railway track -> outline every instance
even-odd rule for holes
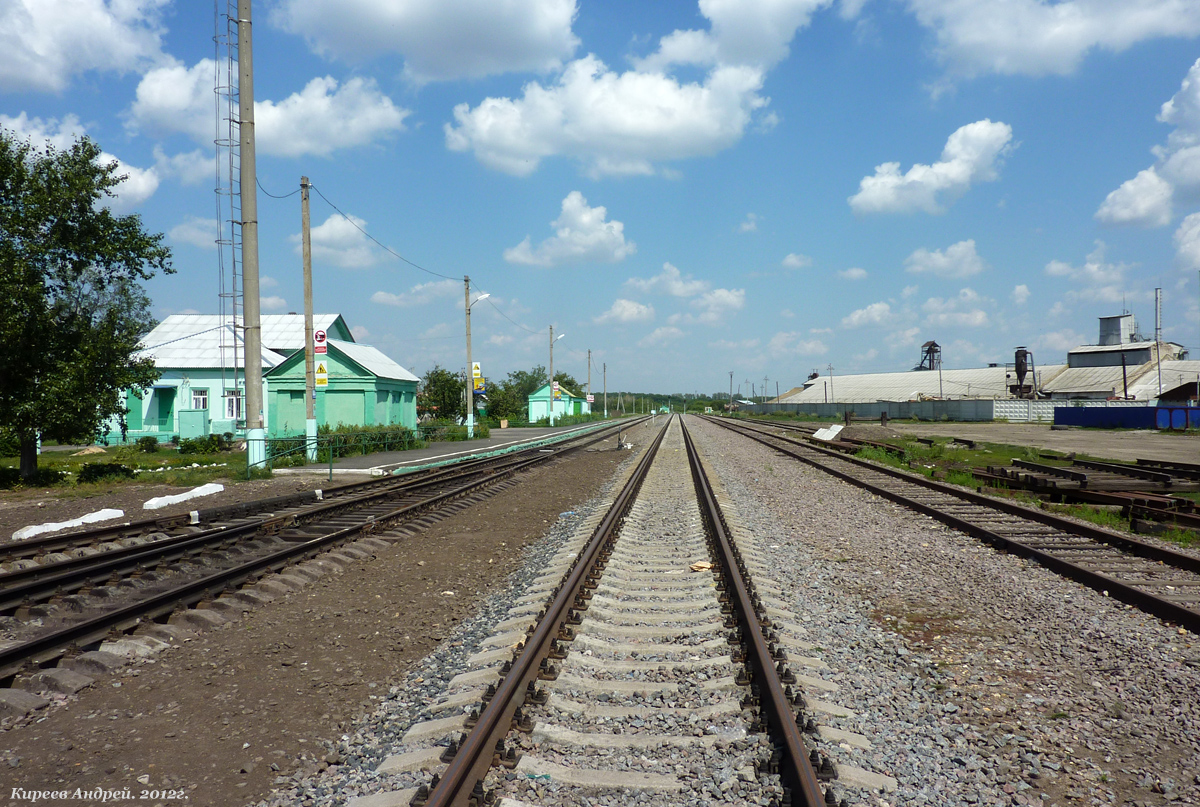
[[[886,778],[833,760],[806,744],[804,731],[828,733],[820,723],[821,710],[837,710],[819,697],[838,687],[819,678],[823,662],[806,656],[815,651],[749,539],[736,543],[699,454],[680,420],[672,417],[645,452],[606,510],[584,521],[557,556],[444,693],[375,771],[386,789],[348,804],[475,805],[571,805],[583,803],[694,804],[839,805],[846,788],[889,787]],[[842,741],[867,742],[865,738],[842,732]]]
[[[321,492],[269,499],[208,512],[211,518],[153,520],[54,537],[60,550],[9,564],[9,571],[0,574],[0,614],[5,614],[0,652],[0,681],[10,682],[18,673],[28,674],[99,643],[180,614],[199,603],[214,611],[243,609],[261,597],[235,589],[357,541],[363,546],[342,550],[352,557],[364,557],[381,547],[379,533],[425,518],[433,510],[457,505],[525,469],[608,438],[621,424],[584,435],[551,449],[537,447],[489,459],[468,461],[425,473],[380,479],[339,488],[327,499]],[[133,531],[115,541],[114,530]]]
[[[1116,599],[1200,634],[1200,559],[1101,528],[1084,525],[1043,511],[993,498],[854,458],[771,431],[772,427],[746,424],[717,417],[708,420],[832,475],[929,516],[1006,551],[1036,560],[1042,565]]]

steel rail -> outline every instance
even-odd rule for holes
[[[1160,618],[1180,625],[1196,633],[1200,633],[1200,612],[1157,597],[1111,577],[1079,566],[1040,549],[1002,535],[970,521],[834,468],[762,438],[760,432],[744,427],[740,429],[721,420],[709,418],[714,422],[845,481],[909,508],[923,513],[956,529],[1014,554],[1033,559],[1056,572]],[[1184,571],[1200,573],[1200,559],[1101,529],[1080,524],[1010,502],[988,498],[936,482],[809,445],[802,445],[805,450],[951,496],[981,506],[1040,523],[1062,531],[1109,545],[1146,559],[1162,561]],[[797,444],[785,437],[770,434],[771,439]]]
[[[0,679],[8,679],[29,664],[43,664],[60,656],[71,646],[83,646],[100,640],[114,631],[128,631],[146,619],[155,620],[180,608],[196,604],[248,579],[259,577],[320,553],[331,547],[391,526],[433,506],[468,494],[497,480],[502,475],[492,474],[368,520],[325,535],[294,543],[232,567],[180,585],[143,600],[64,627],[33,639],[0,648]],[[506,468],[504,476],[562,454],[536,454]],[[579,448],[602,439],[593,435],[594,439],[573,447]]]
[[[492,764],[498,743],[502,743],[511,728],[514,713],[524,700],[528,689],[539,675],[541,662],[548,656],[551,644],[566,626],[566,621],[575,600],[605,547],[610,544],[617,529],[632,505],[666,433],[665,425],[647,449],[630,478],[576,559],[542,618],[512,663],[510,671],[498,684],[494,695],[481,712],[475,728],[465,736],[455,755],[428,796],[426,807],[467,807],[476,783],[482,782]]]
[[[797,807],[821,807],[827,803],[810,760],[792,704],[787,695],[762,628],[763,617],[759,615],[749,576],[729,534],[725,518],[702,466],[698,451],[688,430],[680,419],[693,477],[704,519],[713,537],[723,575],[734,596],[733,611],[748,647],[747,662],[754,671],[754,677],[760,684],[760,700],[772,737],[782,749],[779,774],[783,785],[791,794],[791,803]]]

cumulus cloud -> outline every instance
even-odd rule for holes
[[[767,350],[774,356],[803,355],[820,355],[826,353],[828,349],[824,342],[818,339],[807,339],[804,334],[794,331],[789,332],[778,332],[768,341]]]
[[[870,325],[881,325],[887,323],[892,317],[890,305],[886,302],[880,301],[854,311],[841,320],[842,327],[853,328]]]
[[[1085,336],[1070,329],[1064,329],[1039,335],[1034,341],[1036,346],[1044,351],[1059,353],[1068,351],[1086,342]]]
[[[838,270],[837,274],[844,279],[854,281],[865,279],[868,275],[867,271],[859,267],[852,267],[842,270]]]
[[[29,140],[35,148],[47,145],[58,151],[69,150],[74,143],[88,133],[76,115],[66,114],[62,119],[30,117],[23,111],[15,117],[0,114],[0,128],[10,129],[19,138]],[[101,164],[117,163],[115,176],[122,178],[119,184],[112,189],[115,196],[103,198],[100,202],[118,212],[127,212],[138,207],[155,193],[160,183],[160,177],[155,168],[143,168],[129,164],[112,154],[102,151],[96,161]]]
[[[813,262],[811,257],[797,253],[790,253],[781,261],[781,265],[790,269],[799,269],[811,266]]]
[[[1186,217],[1181,223],[1174,236],[1174,240],[1177,256],[1180,262],[1185,268],[1194,269],[1200,269],[1200,213],[1195,213]]]
[[[1132,179],[1128,180],[1115,190],[1109,193],[1095,214],[1096,219],[1106,224],[1133,224],[1152,227],[1169,225],[1172,215],[1172,201],[1173,189],[1171,184],[1158,175],[1155,168],[1151,167],[1140,172]]]
[[[577,12],[576,0],[443,0],[433,3],[409,0],[285,0],[272,9],[270,21],[287,31],[303,36],[317,53],[353,62],[387,53],[398,53],[405,58],[404,76],[417,83],[478,77],[514,71],[542,71],[557,68],[574,53],[579,43],[571,28]]]
[[[638,345],[643,348],[662,345],[663,343],[673,341],[683,336],[683,331],[677,327],[671,326],[663,326],[658,328],[639,341]]]
[[[263,311],[286,311],[288,307],[286,299],[279,296],[268,296],[260,298],[260,306]]]
[[[962,278],[978,274],[984,270],[985,264],[977,253],[974,240],[965,240],[947,247],[944,252],[940,250],[916,249],[905,261],[906,271],[919,274],[926,273],[945,278]]]
[[[732,289],[718,288],[705,292],[690,302],[693,307],[700,310],[700,314],[696,317],[697,321],[708,324],[714,324],[719,323],[725,314],[742,309],[745,304],[745,289]]]
[[[372,266],[380,261],[380,251],[364,234],[368,222],[352,214],[347,218],[335,213],[330,215],[326,221],[310,230],[312,256],[315,263],[326,263],[343,268],[355,269]],[[299,255],[302,251],[301,234],[294,234],[288,237],[294,245],[294,252]]]
[[[961,127],[949,136],[940,161],[931,165],[917,164],[901,175],[899,161],[877,165],[875,175],[862,178],[859,192],[848,199],[855,213],[906,213],[920,210],[929,213],[945,212],[941,199],[952,199],[962,194],[975,182],[996,180],[999,164],[1011,147],[1012,129],[1008,124],[985,119]]]
[[[198,149],[190,152],[171,155],[166,155],[160,147],[156,147],[154,151],[156,171],[163,177],[174,177],[184,184],[192,185],[215,181],[216,160],[213,152]]]
[[[892,349],[903,347],[908,347],[916,344],[920,339],[921,329],[918,327],[912,327],[892,333],[889,337],[887,342]]]
[[[1095,49],[1118,53],[1142,41],[1165,37],[1193,37],[1200,33],[1200,6],[1187,0],[1142,0],[1123,2],[1104,0],[1005,0],[908,0],[908,5],[921,24],[935,31],[937,55],[953,76],[968,77],[987,74],[1039,76],[1051,74],[1065,75],[1074,71],[1087,54]]]
[[[756,232],[758,228],[757,221],[758,218],[756,214],[752,213],[748,213],[746,219],[739,225],[738,230],[739,233],[743,233]]]
[[[411,112],[396,105],[381,92],[373,79],[354,77],[341,84],[330,76],[314,78],[301,90],[280,101],[262,100],[255,103],[256,140],[259,153],[271,156],[294,157],[307,155],[326,156],[339,149],[363,146],[405,129],[404,120]],[[126,126],[132,132],[149,132],[155,134],[184,133],[203,146],[210,146],[216,132],[213,111],[213,84],[216,65],[212,59],[203,59],[190,68],[177,62],[148,71],[139,82],[135,99],[126,115]]]
[[[172,242],[192,245],[205,249],[216,249],[216,240],[219,233],[219,224],[217,220],[212,218],[205,218],[188,215],[184,221],[169,230],[168,237]],[[262,281],[268,278],[260,278],[260,285],[267,286]]]
[[[511,263],[548,267],[572,263],[610,263],[617,262],[636,252],[636,243],[626,240],[623,232],[624,224],[618,220],[606,221],[607,211],[604,206],[589,207],[586,200],[579,191],[571,191],[563,201],[559,218],[550,223],[556,234],[544,241],[534,250],[528,235],[518,246],[504,250],[504,259]]]
[[[1172,218],[1174,202],[1197,200],[1200,196],[1200,58],[1191,67],[1182,82],[1180,90],[1162,105],[1157,120],[1174,126],[1165,143],[1152,149],[1157,162],[1109,193],[1094,216],[1105,224],[1130,224],[1151,227],[1168,225]]]
[[[1015,286],[1011,294],[1013,301],[1018,305],[1023,305],[1027,302],[1031,295],[1031,292],[1029,288],[1026,284],[1020,284]]]
[[[594,318],[593,322],[598,324],[611,323],[618,323],[625,324],[635,322],[643,322],[653,320],[655,313],[652,306],[625,299],[617,299],[608,311]]]
[[[708,290],[711,286],[707,281],[694,279],[691,275],[683,275],[678,268],[666,261],[661,273],[651,278],[630,278],[625,284],[630,287],[646,293],[656,293],[679,297],[692,297]]]
[[[454,107],[454,122],[445,124],[446,145],[453,151],[471,151],[485,166],[518,176],[530,175],[547,157],[564,156],[578,160],[590,175],[648,175],[660,172],[655,163],[713,155],[735,144],[767,100],[759,94],[764,76],[759,69],[743,66],[724,66],[713,69],[701,82],[684,83],[662,73],[614,72],[593,55],[570,62],[554,82],[544,85],[534,80],[525,86],[521,98],[489,97],[473,108],[465,102]]]
[[[143,69],[162,60],[162,10],[170,0],[7,0],[0,8],[0,91],[13,92],[27,91],[60,92],[66,89],[73,76],[92,70],[122,73]]]
[[[1058,260],[1053,260],[1046,265],[1045,271],[1049,276],[1067,278],[1073,284],[1066,295],[1068,299],[1092,302],[1119,302],[1125,299],[1135,299],[1143,295],[1127,289],[1125,285],[1125,275],[1130,266],[1126,263],[1112,263],[1105,260],[1106,246],[1102,241],[1096,241],[1096,248],[1087,256],[1083,265],[1077,266]]]
[[[986,302],[978,293],[969,288],[963,288],[956,297],[946,298],[930,298],[923,304],[922,309],[927,315],[926,324],[932,326],[982,327],[989,324],[989,318],[986,312],[978,306]]]
[[[462,293],[463,285],[459,280],[445,279],[415,285],[406,292],[399,294],[382,291],[376,291],[370,299],[375,303],[400,307],[411,307],[421,305],[426,305],[438,299],[456,298]]]
[[[799,29],[808,25],[814,12],[832,4],[832,0],[699,0],[699,11],[710,23],[710,30],[677,30],[661,39],[657,51],[644,58],[634,60],[639,69],[651,72],[663,72],[675,65],[710,66],[720,64],[742,64],[768,68],[788,57],[790,43]]]

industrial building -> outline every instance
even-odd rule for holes
[[[149,390],[126,390],[128,441],[150,435],[165,441],[176,435],[187,438],[229,433],[240,436],[244,433],[245,361],[241,330],[234,327],[228,316],[187,314],[168,316],[142,340],[143,347],[135,358],[151,357],[162,374]],[[328,386],[316,392],[316,417],[319,425],[361,425],[392,423],[412,426],[416,424],[415,392],[417,378],[373,347],[357,344],[346,322],[340,314],[314,314],[314,329],[326,333],[329,355]],[[264,416],[269,437],[305,433],[304,385],[304,316],[300,314],[263,315],[261,319]],[[115,443],[121,439],[119,423],[111,422],[106,439]]]
[[[931,412],[944,410],[949,417],[960,410],[964,418],[1010,417],[1017,419],[1049,419],[1054,403],[1070,401],[1072,405],[1174,403],[1200,400],[1200,361],[1189,360],[1183,345],[1140,337],[1131,314],[1100,318],[1099,341],[1097,345],[1083,345],[1068,351],[1066,364],[1037,365],[1028,351],[1018,348],[1013,362],[979,368],[948,370],[941,367],[940,347],[933,341],[922,345],[922,361],[913,371],[844,375],[813,375],[802,385],[790,390],[762,407],[767,411],[803,405],[803,412],[814,406],[857,404],[863,415],[881,407],[866,407],[862,404],[1000,401],[986,406],[926,407]],[[900,409],[892,406],[890,415],[904,417]],[[1030,406],[1006,406],[1006,400]],[[1029,418],[1008,413],[1030,412]]]

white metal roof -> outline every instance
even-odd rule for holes
[[[829,394],[830,376],[824,375],[806,382],[802,391],[796,394],[781,396],[781,403],[821,403],[827,400],[848,403],[915,400],[922,396],[933,397],[941,396],[947,399],[1009,397],[1008,386],[1015,383],[1015,376],[1011,379],[1006,378],[1007,368],[999,366],[985,368],[942,370],[940,382],[938,371],[914,371],[887,373],[844,375],[835,375],[832,380],[832,394]],[[1039,383],[1054,376],[1064,366],[1055,365],[1036,368]],[[1031,383],[1031,378],[1027,376],[1026,383]]]
[[[1162,364],[1162,390],[1167,391],[1185,384],[1196,384],[1200,376],[1200,360],[1164,360]],[[1130,383],[1130,395],[1139,399],[1152,399],[1157,397],[1159,389],[1159,375],[1155,363],[1149,363],[1147,371],[1139,376],[1136,384]]]
[[[353,361],[378,377],[391,379],[418,382],[418,378],[373,346],[362,344],[330,339],[328,343],[334,346]]]
[[[156,351],[159,346],[208,331],[218,331],[221,327],[230,325],[230,316],[194,314],[175,314],[167,317],[142,340],[142,344],[147,350]],[[269,314],[260,316],[262,346],[273,351],[289,353],[304,348],[304,314]],[[329,329],[338,318],[339,314],[314,314],[314,329]],[[173,366],[203,366],[186,364]]]
[[[1041,390],[1047,393],[1067,394],[1076,393],[1101,393],[1122,396],[1125,382],[1122,375],[1123,368],[1118,365],[1067,368],[1042,385]],[[1130,385],[1145,372],[1146,364],[1140,364],[1124,368]]]
[[[1113,352],[1117,353],[1125,351],[1154,349],[1155,344],[1153,340],[1109,345],[1084,345],[1068,350],[1068,354]],[[1163,355],[1169,355],[1182,349],[1182,345],[1173,342],[1163,341]]]
[[[181,332],[175,329],[176,323],[164,328],[169,323],[165,321],[142,341],[145,346],[135,356],[153,358],[159,368],[204,368],[211,369],[241,367],[244,363],[244,349],[240,334],[236,334],[231,325],[215,325],[197,332]],[[272,368],[284,360],[285,356],[265,347],[262,350],[262,368],[267,369]]]

